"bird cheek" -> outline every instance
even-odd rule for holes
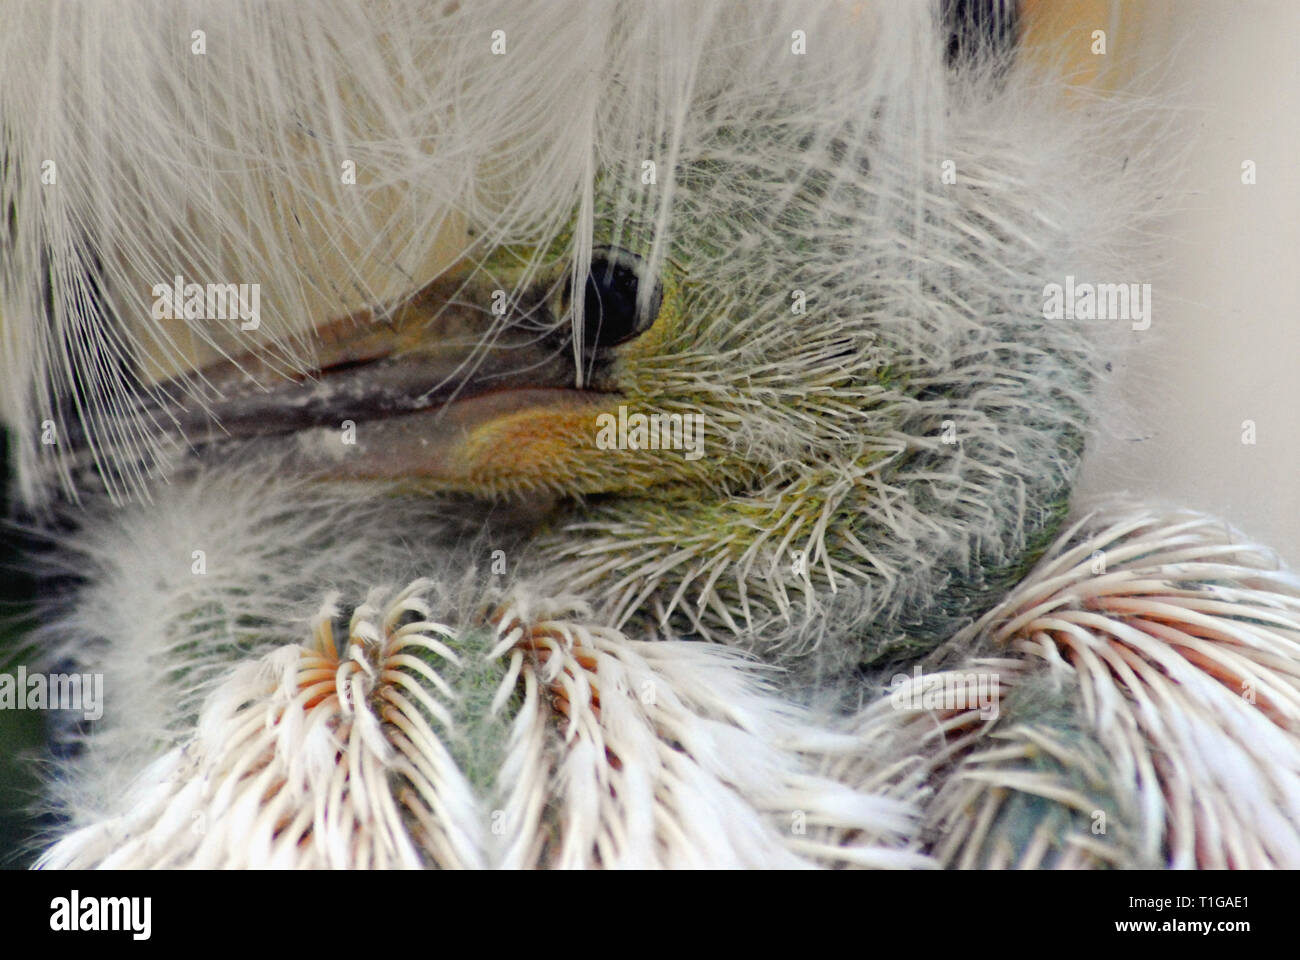
[[[562,405],[526,408],[476,424],[456,442],[448,446],[440,474],[447,485],[471,491],[491,491],[498,494],[544,489],[567,495],[599,492],[619,485],[596,454],[596,421],[601,404],[595,400],[575,400]]]

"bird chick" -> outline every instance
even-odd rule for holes
[[[1016,618],[1049,573],[1079,546],[1061,531],[1107,363],[1130,328],[1125,316],[1089,320],[1044,309],[1044,291],[1073,277],[1128,277],[1147,251],[1144,225],[1164,169],[1141,111],[1067,107],[1060,82],[1015,53],[1010,29],[975,43],[929,5],[384,4],[302,6],[206,3],[77,8],[70,25],[31,5],[0,44],[0,107],[12,244],[0,271],[6,418],[18,439],[18,491],[32,507],[75,498],[54,560],[82,580],[43,617],[40,645],[109,675],[109,708],[51,787],[71,823],[47,864],[524,865],[1041,863],[1078,860],[1078,816],[1092,802],[1121,822],[1088,856],[1129,865],[1186,849],[1155,805],[1175,795],[1147,753],[1097,775],[1115,724],[1141,744],[1164,743],[1161,725],[1095,709],[1128,674],[1085,672],[1096,646],[1071,644],[1072,677],[1044,679],[1032,660],[1066,656]],[[996,654],[1019,684],[1003,719],[944,713],[941,736],[914,737],[934,707],[883,710],[882,688],[901,663],[939,672]],[[964,763],[1005,765],[987,796]],[[1014,738],[1014,755],[970,752],[988,734]],[[1279,860],[1294,852],[1286,839],[1238,849]],[[58,190],[40,180],[56,157]],[[1051,767],[1035,781],[1018,764]]]

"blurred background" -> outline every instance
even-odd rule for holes
[[[1218,516],[1300,568],[1300,219],[1300,3],[1288,0],[1224,3],[1219,0],[1135,0],[1125,3],[1037,0],[1027,5],[1032,30],[1070,51],[1069,62],[1076,75],[1099,86],[1146,95],[1154,92],[1177,113],[1168,152],[1182,161],[1158,230],[1163,264],[1151,278],[1154,306],[1150,330],[1132,333],[1135,349],[1118,371],[1116,396],[1108,398],[1115,415],[1086,462],[1081,495],[1128,491],[1144,499],[1193,508]],[[1094,29],[1106,29],[1110,43],[1105,57],[1090,52]],[[1254,184],[1243,183],[1243,163],[1254,163]]]

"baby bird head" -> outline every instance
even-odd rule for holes
[[[282,470],[331,482],[375,484],[449,502],[533,501],[542,519],[522,562],[536,580],[587,594],[612,622],[638,621],[646,634],[721,639],[788,663],[839,668],[914,654],[933,646],[994,601],[1051,534],[1066,509],[1099,362],[1096,332],[1042,316],[1043,284],[1108,268],[1123,251],[1123,225],[1087,213],[1134,189],[1113,169],[1075,148],[1087,125],[1063,117],[1044,85],[1004,82],[1011,56],[985,48],[953,67],[946,24],[929,7],[701,4],[698,9],[576,4],[567,19],[552,8],[489,4],[431,9],[392,5],[362,31],[344,4],[331,16],[279,6],[264,13],[267,49],[206,51],[198,73],[192,51],[167,47],[168,30],[108,32],[79,80],[113,98],[114,131],[97,127],[90,96],[43,104],[37,77],[0,97],[49,109],[53,122],[14,128],[6,186],[20,231],[15,265],[60,255],[41,291],[11,266],[3,279],[8,309],[46,315],[46,331],[26,345],[38,387],[13,392],[11,422],[59,421],[71,442],[28,454],[28,476],[58,473],[75,489],[77,463],[96,462],[110,487],[147,489],[149,471],[172,469],[182,481],[262,456]],[[211,282],[261,278],[259,313],[235,327],[211,322]],[[78,121],[91,131],[67,156],[63,200],[38,199],[38,158],[70,141]],[[210,188],[200,192],[158,144],[167,130],[179,148],[205,150]],[[228,15],[211,7],[209,37]]]

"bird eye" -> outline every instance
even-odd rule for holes
[[[652,325],[658,313],[662,295],[660,285],[646,276],[647,270],[643,260],[635,254],[620,249],[603,249],[595,252],[585,286],[584,305],[584,345],[589,348],[609,347],[626,341],[642,333]],[[652,281],[654,285],[645,311],[639,310],[642,285]]]

